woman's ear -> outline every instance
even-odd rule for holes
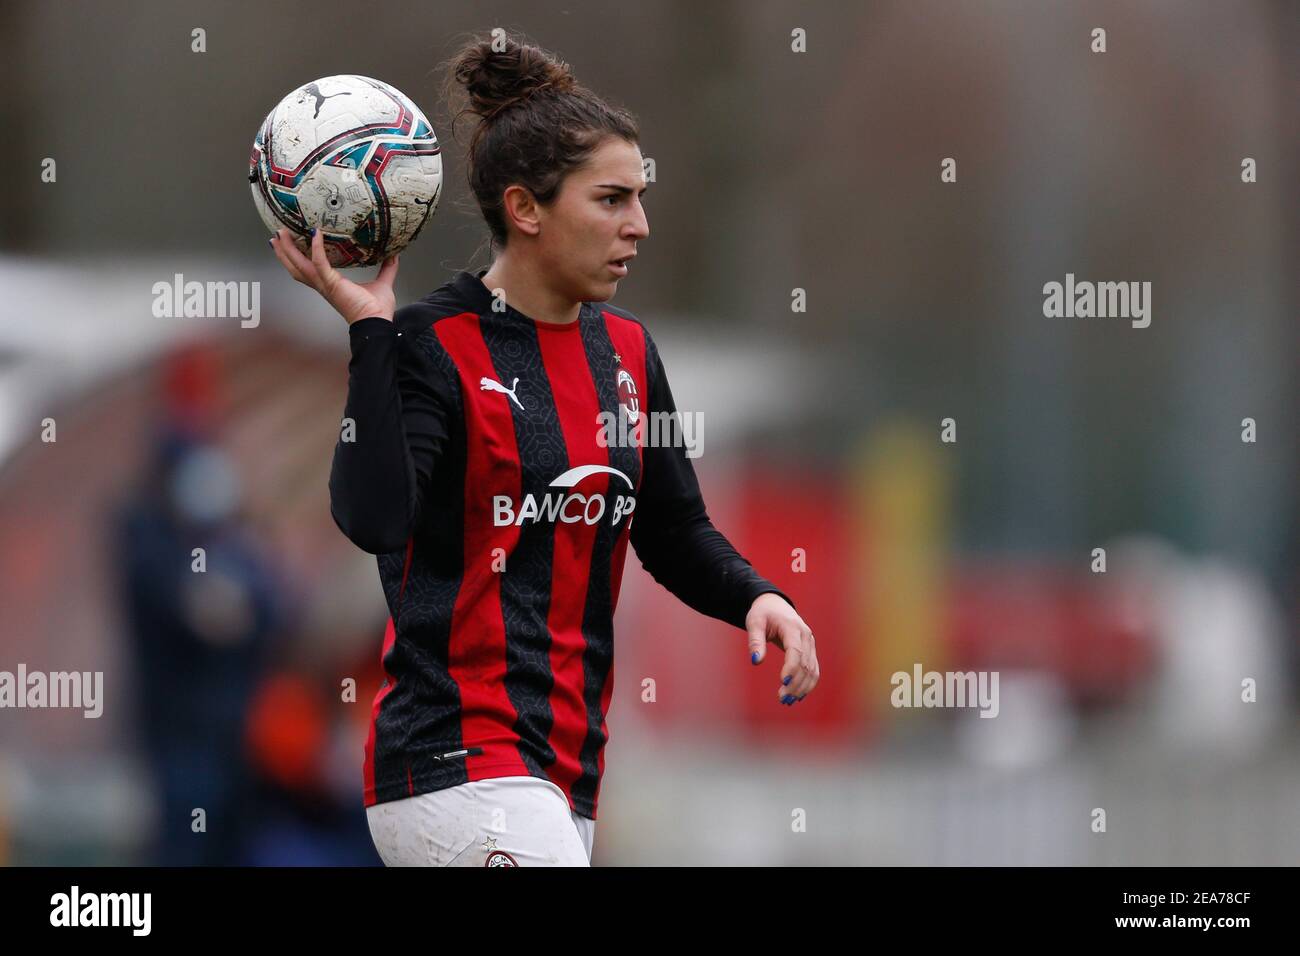
[[[506,188],[503,195],[503,207],[507,223],[511,224],[523,234],[533,236],[540,232],[540,207],[532,193],[525,187],[516,184]]]

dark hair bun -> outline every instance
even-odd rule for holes
[[[469,112],[487,118],[544,90],[566,92],[574,88],[576,82],[569,66],[538,47],[505,38],[501,41],[483,40],[463,50],[454,65],[453,80],[465,87],[469,97]]]
[[[634,145],[640,141],[636,119],[624,109],[612,109],[590,90],[578,84],[568,64],[522,37],[516,40],[496,31],[493,36],[470,35],[447,62],[443,88],[449,113],[451,136],[457,137],[457,122],[466,114],[476,119],[467,151],[467,180],[491,233],[492,242],[504,248],[509,236],[503,196],[511,185],[523,186],[542,206],[553,202],[567,175],[584,164],[605,139],[612,136]]]

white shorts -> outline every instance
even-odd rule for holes
[[[424,794],[369,806],[366,815],[374,843],[385,866],[589,866],[594,838],[595,821],[571,811],[563,791],[552,782],[534,776],[511,776],[475,781]]]

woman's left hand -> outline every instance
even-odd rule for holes
[[[746,625],[752,664],[761,663],[765,656],[767,643],[772,643],[785,652],[778,698],[781,703],[791,705],[806,696],[818,683],[820,673],[813,635],[809,627],[791,605],[777,594],[768,592],[755,599],[746,617]]]

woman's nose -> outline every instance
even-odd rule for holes
[[[643,207],[638,201],[633,208],[633,214],[624,231],[624,238],[644,239],[648,237],[649,231],[648,221]]]

